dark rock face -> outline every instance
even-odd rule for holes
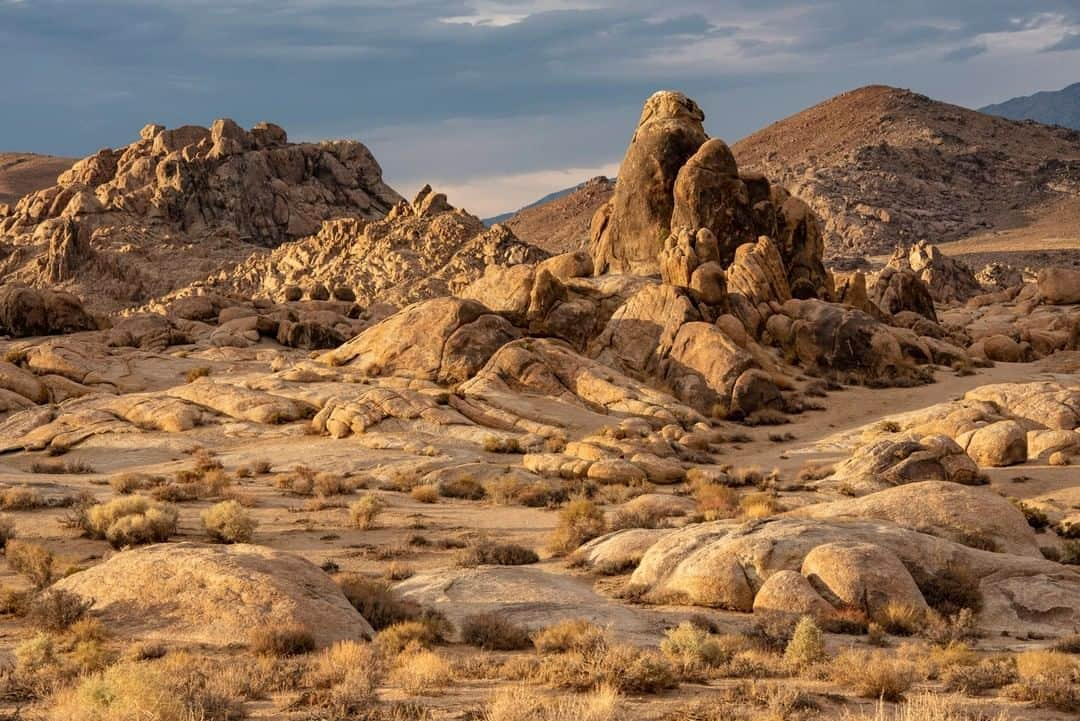
[[[0,334],[21,337],[62,334],[97,329],[97,322],[83,307],[79,299],[69,293],[16,286],[1,286],[0,291]]]

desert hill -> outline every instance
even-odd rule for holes
[[[0,204],[12,204],[25,195],[53,185],[59,175],[70,168],[76,159],[28,153],[0,153]]]
[[[1080,130],[1080,83],[1075,83],[1058,91],[1041,91],[1028,96],[1016,97],[1001,103],[993,104],[980,108],[980,112],[1017,120],[1031,120],[1048,125],[1057,125]]]
[[[760,171],[778,180],[822,215],[829,254],[885,253],[899,243],[928,239],[932,242],[955,240],[989,229],[1033,222],[1023,211],[1041,207],[1052,213],[1056,203],[1080,195],[1080,132],[1009,120],[936,101],[909,91],[882,86],[871,86],[845,93],[758,131],[731,147],[742,169]]]
[[[551,253],[561,253],[581,249],[587,244],[591,219],[597,208],[609,199],[614,189],[614,180],[599,176],[582,183],[575,187],[554,193],[518,211],[503,221],[520,239],[538,246]]]

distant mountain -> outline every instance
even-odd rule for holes
[[[513,213],[505,214],[484,221],[488,224],[503,223],[509,226],[518,238],[556,254],[588,247],[590,225],[594,212],[610,198],[616,181],[600,175],[576,186],[552,193]]]
[[[1016,120],[1032,120],[1049,125],[1057,125],[1080,130],[1080,83],[1076,83],[1058,91],[1042,91],[1029,96],[1013,98],[1004,102],[983,107],[979,111]]]
[[[764,128],[731,146],[741,170],[762,172],[810,204],[823,219],[827,254],[852,255],[888,253],[898,244],[925,239],[935,243],[966,238],[988,230],[1032,225],[1061,203],[1080,200],[1080,131],[1029,122],[1019,122],[940,102],[909,91],[883,86],[871,86],[845,93]]]
[[[13,204],[23,196],[54,185],[59,175],[70,168],[76,159],[26,153],[0,153],[0,204]]]

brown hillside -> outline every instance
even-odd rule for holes
[[[0,153],[0,204],[12,204],[24,195],[37,191],[55,184],[58,176],[72,166],[76,159],[27,153]]]
[[[1008,229],[1033,223],[1060,203],[1080,196],[1080,132],[995,117],[941,102],[908,91],[882,86],[869,86],[843,94],[769,126],[736,143],[733,148],[741,170],[758,170],[786,185],[796,195],[808,201],[825,221],[827,251],[834,254],[886,252],[898,243],[926,238],[932,242],[957,240],[991,229]]]
[[[614,189],[615,180],[599,176],[583,183],[571,192],[547,202],[522,209],[505,223],[519,239],[537,246],[553,254],[579,250],[588,246],[591,219],[598,208],[609,200]]]

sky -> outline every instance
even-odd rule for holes
[[[145,123],[209,125],[217,117],[231,117],[246,127],[264,119],[284,126],[293,141],[349,137],[365,142],[377,156],[388,182],[408,197],[426,182],[447,193],[451,202],[484,217],[507,211],[598,174],[615,175],[645,99],[658,89],[681,89],[703,106],[710,135],[732,141],[840,92],[873,83],[896,85],[971,108],[1080,81],[1080,0],[663,0],[0,0],[0,149],[78,156],[131,142]]]

